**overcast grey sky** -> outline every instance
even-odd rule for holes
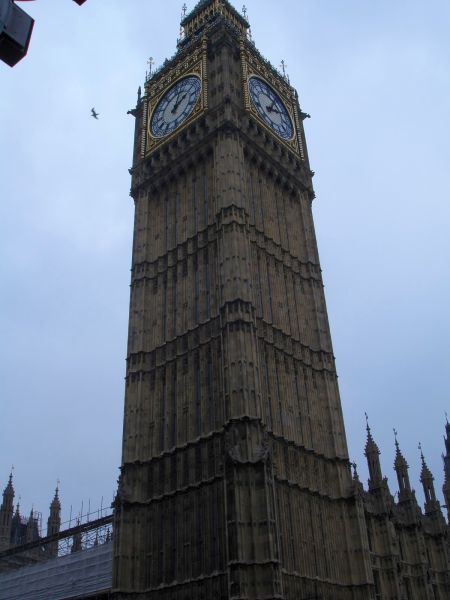
[[[15,487],[25,513],[33,506],[47,517],[48,505],[59,477],[65,517],[90,501],[93,508],[112,499],[120,462],[133,207],[128,195],[134,120],[126,111],[135,105],[138,86],[143,83],[148,57],[153,56],[157,65],[175,52],[183,0],[88,0],[82,8],[70,0],[39,0],[21,4],[37,20],[28,56],[13,69],[0,62],[0,340],[0,485],[3,490],[12,462],[15,466]],[[298,89],[302,108],[313,116],[305,125],[312,168],[316,171],[314,213],[351,458],[359,464],[361,479],[367,479],[363,449],[365,441],[364,411],[368,411],[373,433],[382,451],[382,466],[395,493],[393,427],[398,428],[400,444],[411,467],[412,485],[420,492],[418,442],[421,441],[441,499],[444,414],[450,407],[450,266],[449,141],[450,127],[450,3],[446,0],[280,0],[245,0],[256,46],[277,67],[284,58],[292,84]],[[101,115],[97,122],[89,116],[93,105]]]

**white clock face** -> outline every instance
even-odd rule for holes
[[[157,105],[152,115],[150,125],[150,130],[153,137],[158,138],[164,137],[176,129],[191,115],[200,96],[201,88],[201,83],[200,78],[194,75],[190,75],[181,79],[172,86],[163,96]]]
[[[276,92],[264,81],[257,77],[251,77],[248,82],[250,95],[252,101],[259,114],[267,125],[280,137],[287,140],[292,139],[294,132],[292,122],[288,112],[284,104]]]

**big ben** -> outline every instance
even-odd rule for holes
[[[131,191],[135,212],[121,476],[115,506],[114,574],[113,593],[116,599],[187,600],[369,600],[375,598],[364,514],[353,487],[312,214],[313,189],[298,95],[287,80],[262,57],[248,35],[249,23],[227,0],[203,0],[182,20],[183,32],[175,56],[149,78],[134,112],[136,123]]]

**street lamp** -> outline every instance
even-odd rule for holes
[[[17,6],[14,0],[0,0],[0,59],[12,67],[24,57],[27,53],[34,25],[34,20],[24,10]],[[74,0],[80,6],[87,0]],[[34,1],[32,0],[16,0],[17,2],[22,1]]]

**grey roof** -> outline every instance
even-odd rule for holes
[[[103,592],[110,589],[112,585],[112,543],[110,542],[86,550],[15,570],[0,573],[0,600],[68,600],[72,598],[81,598],[85,596]]]

